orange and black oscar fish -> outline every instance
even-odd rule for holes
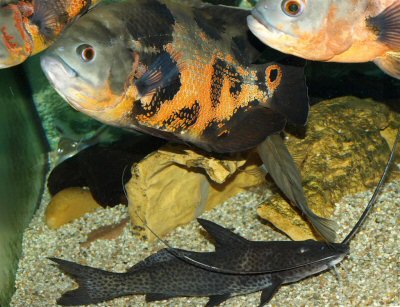
[[[255,147],[268,136],[283,130],[287,121],[302,125],[306,123],[309,106],[303,63],[269,63],[261,65],[251,65],[234,38],[229,34],[219,7],[215,12],[206,5],[196,8],[172,1],[140,0],[130,0],[96,7],[72,24],[42,58],[42,68],[55,89],[75,108],[107,124],[141,131],[172,140],[193,144],[208,151],[223,152],[236,152]],[[224,7],[224,14],[236,14],[246,18],[249,11]]]
[[[29,0],[22,1],[4,0],[0,2],[0,68],[5,68],[17,65],[25,61],[28,57],[37,53],[45,49],[52,43],[55,38],[59,36],[65,27],[78,16],[87,11],[88,8],[98,2],[98,0]]]

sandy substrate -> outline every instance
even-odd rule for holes
[[[351,244],[351,254],[338,267],[336,276],[333,270],[281,288],[271,301],[269,306],[365,306],[400,305],[400,251],[399,247],[400,221],[400,180],[386,185],[373,211],[362,230]],[[46,257],[57,257],[116,272],[122,272],[137,262],[164,247],[161,242],[149,243],[140,240],[134,236],[132,225],[128,222],[121,236],[112,241],[98,240],[85,249],[78,243],[85,242],[88,233],[101,226],[116,223],[128,216],[126,207],[120,206],[110,209],[101,209],[57,230],[50,230],[42,221],[49,195],[45,195],[43,203],[25,233],[23,243],[23,256],[20,262],[16,282],[17,289],[10,306],[56,306],[56,300],[63,292],[73,289],[76,285],[72,279],[58,270]],[[274,230],[270,225],[258,219],[255,212],[258,205],[267,192],[263,189],[264,196],[257,190],[240,194],[213,210],[201,216],[234,230],[250,240],[288,240],[288,238]],[[371,191],[344,198],[337,206],[334,218],[340,226],[339,239],[343,238],[354,224],[364,208],[371,195]],[[197,222],[193,222],[183,227],[179,227],[166,238],[172,246],[201,251],[212,250],[213,246],[204,236]],[[150,306],[202,306],[207,302],[207,298],[177,298],[150,304]],[[109,301],[96,306],[147,306],[143,294]],[[258,306],[260,293],[254,294],[232,298],[225,302],[222,306]]]

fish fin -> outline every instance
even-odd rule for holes
[[[290,123],[297,125],[304,125],[307,123],[309,111],[309,100],[308,91],[306,83],[304,69],[306,61],[302,59],[294,57],[288,57],[278,63],[270,63],[266,64],[265,73],[265,82],[271,94],[271,98],[268,103],[272,109],[284,115]]]
[[[369,27],[378,35],[378,41],[383,43],[396,50],[400,49],[400,1],[395,1],[377,16],[367,18],[366,22]]]
[[[280,135],[275,134],[270,136],[256,148],[262,161],[276,184],[293,205],[297,206],[308,219],[316,230],[323,238],[329,242],[334,242],[336,236],[335,231],[337,227],[335,222],[318,216],[311,211],[307,204],[307,202],[302,185],[302,179],[299,171]]]
[[[149,293],[145,295],[145,298],[146,302],[152,302],[164,300],[168,300],[168,299],[176,297],[176,296],[159,293]]]
[[[384,57],[380,57],[375,59],[374,62],[380,69],[389,75],[395,78],[400,79],[400,52],[387,52],[385,56]]]
[[[149,267],[157,263],[168,261],[177,257],[175,255],[166,248],[160,250],[156,253],[149,256],[143,260],[137,263],[127,270],[126,272],[132,273],[139,270],[144,268]]]
[[[57,300],[57,304],[62,305],[70,306],[94,304],[120,296],[124,295],[124,293],[119,293],[112,286],[112,276],[119,275],[116,273],[111,273],[103,270],[81,265],[73,262],[52,257],[48,259],[56,263],[62,271],[71,275],[76,280],[79,285],[79,289],[72,290],[65,293]]]
[[[64,1],[60,0],[53,0],[50,5],[48,1],[34,0],[33,3],[34,10],[32,15],[30,18],[31,22],[37,26],[41,35],[43,36],[46,41],[52,41],[55,37],[57,31],[61,24],[67,22],[68,16],[65,10],[64,5]]]
[[[183,67],[180,63],[179,59],[179,55],[177,53],[171,54],[165,51],[160,54],[150,66],[146,72],[138,79],[134,83],[137,89],[139,94],[139,98],[154,94],[156,91],[172,85],[177,85],[176,80],[180,80],[180,72]]]
[[[206,307],[211,307],[220,305],[222,303],[231,297],[231,294],[227,293],[229,294],[215,295],[211,296],[210,295],[209,300],[205,306]]]
[[[203,133],[203,142],[192,142],[205,150],[223,153],[244,151],[255,147],[262,142],[263,142],[268,135],[282,131],[286,124],[286,120],[283,115],[268,108],[267,107],[258,105],[244,110],[240,109],[223,125],[220,127],[216,124],[210,125]]]
[[[280,279],[276,278],[272,278],[272,284],[268,287],[262,290],[260,300],[259,307],[263,306],[269,302],[278,290],[282,284],[282,282]]]
[[[228,229],[208,220],[197,218],[198,223],[212,236],[215,241],[215,245],[216,249],[226,246],[232,247],[230,246],[234,245],[236,246],[241,245],[246,245],[250,242],[248,240],[237,234],[236,234]]]

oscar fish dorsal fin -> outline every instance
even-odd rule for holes
[[[241,245],[243,246],[248,245],[249,241],[241,236],[236,234],[228,229],[221,226],[213,222],[204,219],[198,218],[197,221],[207,232],[215,241],[215,245],[216,249],[219,249],[225,247],[239,246]]]
[[[378,35],[378,40],[383,43],[387,45],[391,48],[395,50],[400,50],[400,1],[395,1],[377,16],[367,18],[366,21],[368,27]]]

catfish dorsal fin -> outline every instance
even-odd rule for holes
[[[378,15],[374,17],[369,17],[366,21],[367,25],[372,31],[376,32],[379,41],[387,45],[395,50],[400,50],[400,1],[395,1]]]
[[[197,220],[202,226],[212,237],[215,241],[215,245],[216,249],[234,245],[246,245],[250,242],[248,240],[217,224],[208,220],[198,218]]]

